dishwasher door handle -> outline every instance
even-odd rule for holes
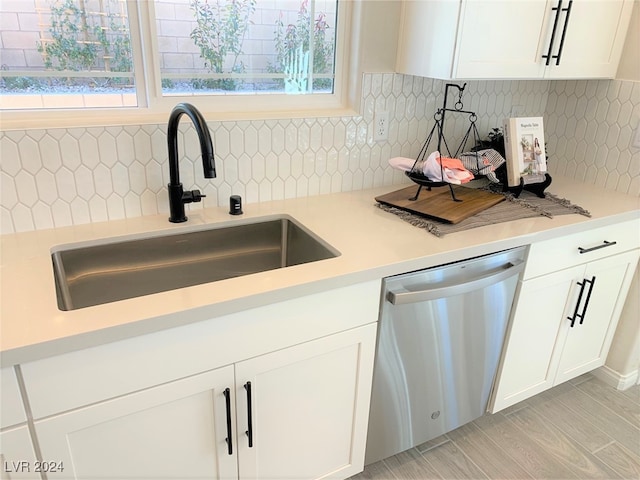
[[[463,294],[486,287],[487,286],[498,283],[519,273],[524,269],[524,261],[518,261],[514,262],[509,262],[503,266],[501,271],[484,275],[462,283],[458,283],[443,287],[410,292],[401,292],[397,293],[390,291],[387,293],[386,298],[391,304],[398,305],[428,301]]]

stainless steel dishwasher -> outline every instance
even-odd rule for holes
[[[483,415],[486,410],[501,352],[519,275],[524,266],[525,246],[511,250],[420,271],[383,279],[383,292],[365,463],[369,464],[413,447],[454,429]]]

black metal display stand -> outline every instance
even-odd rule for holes
[[[512,187],[508,185],[508,181],[506,169],[506,164],[502,164],[495,172],[497,177],[502,185],[502,192],[504,193],[508,192],[518,199],[523,190],[533,193],[540,198],[545,198],[545,194],[544,191],[552,184],[552,177],[547,173],[544,174],[545,178],[542,182],[525,184],[523,178],[520,178],[520,184]]]
[[[425,158],[428,154],[430,144],[435,134],[437,134],[437,151],[441,153],[444,146],[448,155],[455,157],[462,153],[471,136],[472,144],[471,151],[475,152],[479,150],[478,146],[482,145],[476,125],[477,116],[475,112],[463,109],[462,96],[467,84],[460,85],[451,83],[446,83],[445,88],[443,106],[434,113],[434,124],[415,161],[410,171],[404,173],[414,182],[419,185],[415,195],[409,199],[416,202],[423,187],[430,191],[432,187],[449,186],[452,200],[458,202],[462,201],[456,197],[451,183],[446,181],[435,181],[426,176],[422,170]],[[526,183],[521,177],[519,186],[509,187],[505,163],[496,169],[495,173],[503,188],[503,193],[509,192],[517,197],[525,190],[529,191],[541,198],[545,197],[544,191],[552,182],[551,176],[546,172],[543,181],[536,183]],[[447,113],[468,114],[469,126],[453,156],[444,135],[445,117]],[[458,90],[458,99],[452,108],[447,107],[448,96],[450,87]],[[480,155],[476,155],[477,171],[481,171]],[[499,151],[504,158],[505,152],[504,143]],[[441,178],[444,179],[444,169],[441,161]]]
[[[544,190],[552,183],[552,177],[547,173],[545,173],[545,180],[541,182],[537,183],[525,184],[522,178],[520,180],[520,184],[516,187],[507,187],[512,194],[517,198],[521,194],[523,190],[529,191],[535,194],[540,198],[544,198],[545,196]]]
[[[405,173],[411,180],[419,185],[415,195],[411,200],[417,200],[422,188],[427,186],[427,190],[431,190],[432,187],[449,186],[452,199],[457,202],[463,201],[456,197],[451,183],[446,181],[434,181],[430,179],[421,171],[415,167],[421,165],[428,153],[428,148],[433,138],[434,133],[437,131],[437,151],[442,153],[442,146],[446,148],[449,155],[451,156],[451,152],[444,136],[444,130],[445,116],[447,112],[469,115],[469,120],[470,124],[459,146],[453,156],[457,156],[464,148],[471,135],[473,137],[474,145],[479,142],[479,135],[475,123],[477,116],[475,112],[469,111],[463,109],[462,97],[466,84],[461,87],[456,84],[447,83],[445,89],[443,107],[437,110],[434,116],[434,125],[421,149],[411,170]],[[453,109],[447,107],[449,88],[456,88],[458,91],[458,100],[455,104]],[[442,163],[441,165],[441,178],[444,178]]]

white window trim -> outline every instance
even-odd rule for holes
[[[336,86],[334,94],[303,95],[263,94],[200,96],[178,96],[162,97],[156,56],[147,52],[157,52],[157,40],[154,16],[154,2],[149,0],[127,0],[129,4],[129,23],[140,29],[142,35],[132,35],[132,47],[134,51],[134,68],[139,106],[133,107],[82,109],[51,109],[0,111],[0,131],[41,128],[68,128],[88,126],[112,126],[165,123],[171,110],[177,103],[186,102],[194,104],[203,114],[208,121],[249,120],[357,115],[357,103],[354,89],[358,90],[361,83],[359,70],[353,66],[357,64],[359,41],[356,37],[361,31],[358,1],[344,0],[338,3],[338,27],[336,45]],[[151,45],[142,44],[150,41]]]

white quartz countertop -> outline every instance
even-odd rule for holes
[[[574,213],[549,219],[545,217],[530,218],[449,234],[439,238],[375,207],[374,197],[407,186],[397,185],[367,190],[245,205],[242,218],[229,216],[227,208],[218,207],[188,212],[189,221],[183,224],[169,224],[166,214],[1,236],[0,293],[0,364],[7,366],[203,320],[292,298],[458,260],[640,217],[640,199],[556,177],[549,191],[591,211],[591,219]],[[216,225],[250,221],[270,215],[289,215],[321,237],[342,254],[336,258],[71,311],[60,311],[57,305],[50,251],[57,245],[122,236],[142,236],[150,232],[176,233]]]

